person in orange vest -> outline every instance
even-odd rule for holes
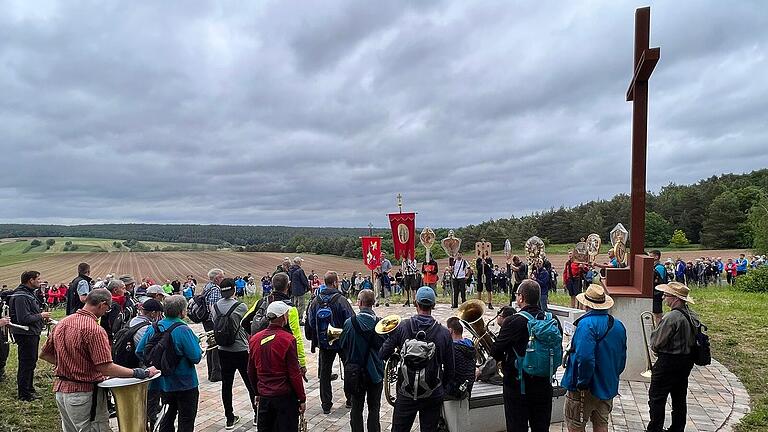
[[[423,285],[431,287],[435,291],[436,289],[438,278],[438,266],[436,261],[430,256],[429,260],[422,263],[422,281]]]

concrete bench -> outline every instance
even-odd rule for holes
[[[443,416],[450,432],[456,432],[461,431],[498,432],[506,430],[504,410],[503,390],[502,386],[493,385],[481,382],[476,382],[473,388],[471,398],[462,400],[448,400],[443,402]],[[555,386],[553,395],[552,416],[551,423],[563,422],[563,410],[566,390],[559,386]]]

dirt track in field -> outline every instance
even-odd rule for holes
[[[77,274],[76,269],[79,262],[87,262],[91,264],[93,277],[104,277],[108,272],[118,275],[127,273],[138,279],[147,276],[157,281],[173,280],[191,274],[200,282],[206,280],[207,270],[216,267],[222,268],[228,276],[244,275],[250,272],[258,279],[265,274],[270,274],[286,255],[278,253],[193,252],[112,252],[108,253],[66,253],[43,256],[37,260],[0,267],[0,282],[12,288],[18,285],[20,274],[26,270],[39,270],[43,278],[51,283],[69,283]],[[305,261],[303,267],[307,273],[314,270],[321,275],[328,270],[351,274],[354,271],[367,271],[360,260],[323,255],[304,255]],[[701,256],[716,257],[737,257],[743,250],[721,250],[699,251],[663,252],[663,259],[681,257],[686,260],[691,260]],[[563,255],[550,255],[550,259],[557,271],[561,273],[567,257]],[[494,254],[493,261],[503,267],[505,258],[500,254]],[[440,260],[438,264],[441,271],[447,263],[447,260]],[[598,262],[607,261],[607,256],[600,256]]]

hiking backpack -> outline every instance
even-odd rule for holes
[[[525,382],[523,378],[523,372],[531,376],[546,377],[551,380],[563,358],[562,345],[562,334],[558,326],[557,321],[550,312],[543,313],[544,319],[539,319],[526,311],[517,312],[528,320],[527,324],[529,337],[529,341],[524,355],[520,357],[515,350],[516,357],[515,366],[518,371],[518,378],[521,383],[521,394],[525,394]]]
[[[256,309],[253,314],[251,323],[249,325],[251,335],[254,334],[265,329],[269,326],[269,320],[267,316],[267,309],[270,303],[274,301],[274,297],[270,295],[270,296],[261,299],[256,306]]]
[[[404,395],[415,400],[429,398],[432,394],[441,384],[442,373],[435,361],[436,347],[434,342],[426,341],[426,336],[437,324],[437,320],[426,330],[417,330],[415,323],[411,319],[410,324],[413,338],[406,339],[401,346],[398,368],[399,380],[399,392]]]
[[[694,341],[695,343],[690,354],[695,364],[701,366],[706,366],[711,364],[711,350],[709,336],[705,333],[708,329],[707,326],[701,323],[697,326],[694,325],[690,315],[681,309],[677,309],[685,316],[692,328],[694,333]]]
[[[239,322],[237,322],[231,318],[231,315],[238,306],[242,304],[241,302],[235,302],[224,315],[218,308],[218,304],[214,305],[214,308],[216,312],[216,317],[214,321],[214,328],[213,332],[214,338],[218,346],[225,347],[233,345],[237,340],[238,333],[241,327]]]
[[[335,303],[342,294],[336,293],[329,296],[321,294],[317,296],[317,305],[314,318],[315,323],[314,328],[317,333],[318,340],[318,344],[321,348],[326,349],[332,348],[328,340],[327,335],[327,329],[333,322],[333,313],[331,305]]]
[[[114,320],[112,324],[112,332],[116,337],[118,332],[129,327],[130,325],[130,321],[138,315],[138,311],[136,306],[133,302],[129,300],[130,304],[126,301],[126,306],[121,308],[121,310]]]
[[[185,324],[181,322],[176,322],[167,329],[161,331],[157,323],[153,324],[154,333],[145,345],[144,352],[144,362],[147,367],[154,367],[161,371],[164,375],[168,375],[174,372],[180,361],[179,355],[176,352],[172,337],[172,331],[176,328]]]
[[[195,323],[201,323],[210,320],[210,311],[206,297],[210,294],[211,285],[208,285],[201,294],[194,295],[192,299],[188,304],[187,309],[187,317]]]
[[[144,321],[133,326],[122,328],[115,333],[112,349],[113,362],[121,366],[129,368],[140,368],[141,362],[136,355],[136,344],[134,338],[137,332],[142,328],[152,324],[148,321]]]

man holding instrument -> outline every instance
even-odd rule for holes
[[[145,369],[141,368],[131,369],[113,364],[109,341],[106,332],[98,323],[98,319],[110,309],[112,298],[111,293],[105,289],[95,289],[88,294],[84,306],[58,323],[42,350],[40,358],[56,366],[55,373],[54,389],[64,432],[73,432],[85,430],[100,431],[109,431],[109,414],[107,408],[106,392],[98,390],[97,384],[105,380],[106,376],[143,379],[153,376],[158,372],[155,368]]]

